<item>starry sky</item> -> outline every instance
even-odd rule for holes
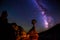
[[[37,21],[36,28],[38,32],[44,31],[46,29],[43,27],[42,20],[42,16],[34,2],[34,0],[0,0],[0,14],[1,16],[1,12],[4,10],[7,10],[8,14],[8,19],[9,23],[10,23],[14,22],[23,27],[26,31],[27,33],[32,27],[31,20],[34,19],[38,20]],[[51,18],[52,16],[54,20],[54,24],[60,23],[60,4],[59,0],[36,0],[40,2],[41,2],[43,6],[47,9],[47,15],[51,16]]]

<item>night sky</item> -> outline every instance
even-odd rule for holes
[[[36,19],[37,21],[37,23],[36,28],[38,32],[44,31],[46,29],[41,25],[43,25],[42,22],[41,18],[42,19],[41,13],[39,13],[38,9],[35,4],[33,0],[0,0],[0,15],[3,10],[7,10],[8,14],[8,17],[9,23],[15,22],[19,25],[23,27],[26,31],[29,31],[30,30],[32,26],[31,21],[32,19]],[[36,0],[42,3],[47,10],[48,13],[46,14],[48,15],[52,17],[53,17],[54,21],[55,24],[60,23],[60,2],[57,0]]]

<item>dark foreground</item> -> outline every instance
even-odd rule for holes
[[[41,33],[39,33],[39,40],[60,40],[60,24],[56,24],[54,27],[48,30]]]

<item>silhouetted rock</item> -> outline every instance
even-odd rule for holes
[[[0,19],[0,37],[3,38],[2,40],[5,38],[5,40],[8,40],[8,24],[9,26],[7,16],[8,16],[7,11],[2,11],[2,13]]]
[[[57,24],[50,29],[41,33],[39,33],[39,40],[60,40],[60,24]]]
[[[14,40],[19,39],[19,38],[21,35],[21,33],[24,29],[20,26],[19,26],[15,23],[11,23],[9,29],[9,38],[10,40]]]
[[[16,40],[16,36],[14,27],[18,26],[17,25],[16,23],[10,23],[9,32],[9,40]]]
[[[38,22],[34,19],[33,18],[32,23],[33,27],[30,29],[28,33],[29,35],[30,40],[38,40],[38,36],[39,38],[38,33],[36,30],[36,22]]]

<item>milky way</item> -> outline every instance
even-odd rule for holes
[[[48,29],[49,26],[52,26],[48,24],[51,23],[51,20],[52,20],[51,17],[48,16],[46,15],[46,8],[38,0],[34,0],[34,2],[41,13],[42,14],[43,23],[45,28]],[[48,19],[50,19],[48,20]],[[49,20],[50,20],[50,21]]]

